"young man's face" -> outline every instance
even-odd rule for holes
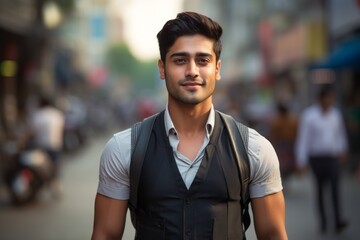
[[[216,80],[220,80],[220,68],[221,64],[220,60],[216,63],[216,57],[213,48],[214,41],[198,34],[196,35],[179,37],[175,42],[166,55],[166,64],[159,60],[158,65],[161,79],[165,79],[167,88],[169,95],[169,103],[173,101],[184,104],[198,104],[205,101],[211,104],[212,100],[211,97],[215,89],[215,84]]]
[[[326,110],[330,108],[335,102],[335,93],[331,92],[327,93],[320,101],[320,102],[324,110]]]

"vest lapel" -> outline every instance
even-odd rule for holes
[[[194,180],[189,189],[191,191],[195,191],[201,184],[206,178],[208,173],[209,168],[213,159],[213,155],[215,151],[218,140],[222,129],[221,126],[221,121],[218,115],[220,114],[216,113],[214,130],[213,131],[212,135],[211,135],[209,144],[207,145],[205,149],[205,153],[203,157],[199,168]]]
[[[161,138],[160,136],[160,141],[162,145],[166,151],[167,157],[165,157],[169,162],[170,167],[171,165],[171,170],[173,173],[175,178],[178,185],[178,189],[181,189],[182,192],[187,192],[188,190],[183,180],[178,168],[174,157],[173,150],[170,144],[168,136],[166,132],[164,120],[164,113],[160,114],[157,120],[159,121],[158,128],[159,133],[160,131]]]

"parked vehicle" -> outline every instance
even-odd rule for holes
[[[19,151],[13,148],[12,151],[5,155],[7,159],[6,160],[5,168],[3,169],[4,181],[10,196],[12,204],[21,205],[31,202],[35,199],[42,187],[52,179],[54,171],[54,167],[49,155],[43,150],[34,148],[32,149],[27,149],[23,151]]]

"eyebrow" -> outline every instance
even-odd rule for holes
[[[182,57],[188,57],[191,55],[187,52],[176,52],[172,54],[171,53],[170,58],[175,57],[181,56]],[[213,55],[209,53],[202,52],[198,52],[197,54],[196,52],[196,57],[209,57],[213,58]]]

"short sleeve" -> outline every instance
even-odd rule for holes
[[[253,129],[249,129],[249,142],[248,149],[250,168],[250,183],[249,188],[250,198],[254,198],[263,197],[280,191],[283,189],[281,179],[278,158],[274,149],[272,145],[268,140]]]
[[[125,200],[129,199],[129,173],[130,163],[131,153],[130,155],[131,147],[131,129],[128,129],[121,132],[114,134],[112,138],[106,144],[102,153],[100,161],[99,176],[99,182],[97,192],[108,197],[121,200]]]

